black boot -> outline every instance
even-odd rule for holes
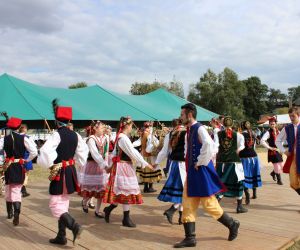
[[[277,180],[277,184],[279,185],[283,185],[282,181],[281,180],[281,175],[280,174],[276,174]]]
[[[104,211],[105,215],[104,220],[105,218],[106,223],[109,223],[109,220],[111,211],[117,207],[118,206],[114,204],[110,204],[109,206],[104,208],[103,213]]]
[[[178,224],[181,225],[182,225],[182,211],[179,211],[179,215]]]
[[[257,199],[257,188],[253,188],[253,194],[252,199]]]
[[[149,183],[149,187],[148,192],[151,193],[158,191],[153,188],[153,183]]]
[[[23,184],[21,191],[23,199],[25,197],[31,196],[30,195],[27,191],[25,186]]]
[[[73,244],[74,244],[76,239],[79,238],[79,237],[82,232],[82,227],[77,223],[76,223],[74,218],[67,212],[63,214],[62,214],[60,218],[60,219],[65,226],[66,227],[70,230],[72,231],[73,235]]]
[[[19,216],[21,208],[21,202],[13,202],[14,214],[13,224],[16,226],[19,225]]]
[[[12,219],[13,217],[13,203],[11,202],[6,202],[7,213],[7,217],[8,219]]]
[[[300,194],[300,188],[296,189],[295,190],[298,194],[299,196]]]
[[[244,189],[245,197],[245,204],[248,205],[250,204],[250,196],[249,189],[247,188]]]
[[[173,204],[170,208],[165,211],[163,215],[165,215],[167,218],[170,224],[173,224],[173,220],[172,222],[173,216],[174,214],[177,210],[174,206]]]
[[[149,191],[149,183],[145,182],[144,183],[144,187],[143,191],[144,193],[148,193]]]
[[[224,211],[223,215],[217,220],[229,229],[229,232],[228,241],[231,241],[235,239],[238,235],[238,229],[240,225],[240,222],[237,220],[235,220],[226,213]]]
[[[195,226],[195,222],[189,222],[187,223],[183,223],[185,232],[185,239],[181,241],[181,242],[174,245],[174,248],[180,248],[191,247],[195,247],[197,242],[196,241]]]
[[[124,211],[123,214],[123,220],[122,222],[123,226],[128,227],[136,227],[136,224],[133,223],[129,215],[130,211]]]
[[[66,226],[61,218],[58,221],[58,232],[56,238],[50,239],[49,242],[53,244],[64,245],[68,244],[67,243],[66,232]]]
[[[274,169],[270,174],[272,177],[275,182],[276,180],[276,175],[274,171]]]
[[[238,200],[237,201],[237,205],[236,212],[239,213],[244,213],[248,212],[248,209],[244,208],[242,205],[242,199]]]

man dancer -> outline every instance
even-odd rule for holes
[[[4,149],[6,158],[5,159],[4,167],[5,175],[5,197],[7,209],[7,218],[9,219],[13,218],[13,223],[16,227],[19,223],[19,218],[21,207],[21,190],[25,177],[25,168],[24,164],[28,161],[30,161],[37,156],[37,150],[36,146],[34,142],[23,135],[19,134],[17,130],[20,128],[22,120],[18,118],[12,117],[7,121],[7,127],[12,130],[11,134],[5,136],[3,141],[3,145],[0,145],[0,149]],[[25,151],[27,150],[29,154],[27,158],[24,160]],[[7,115],[4,116],[8,119]]]
[[[66,233],[66,228],[72,230],[73,236],[73,244],[81,232],[81,227],[69,213],[69,195],[76,191],[79,191],[79,188],[75,166],[75,160],[77,165],[82,166],[86,163],[88,152],[88,148],[86,144],[79,134],[67,128],[67,124],[72,118],[72,107],[61,107],[57,106],[56,99],[52,102],[55,115],[56,123],[58,128],[57,131],[52,134],[40,150],[40,154],[37,160],[38,165],[46,168],[50,168],[50,174],[49,178],[51,182],[49,187],[50,199],[49,206],[53,216],[58,218],[58,232],[56,238],[49,240],[49,243],[63,245],[67,244]]]
[[[216,199],[215,194],[223,191],[223,186],[215,170],[211,159],[215,150],[214,149],[214,143],[205,128],[201,124],[196,121],[197,112],[196,105],[189,103],[181,106],[181,120],[187,127],[185,150],[186,154],[186,161],[187,175],[183,195],[183,216],[182,220],[185,232],[185,239],[179,243],[175,244],[173,248],[195,247],[196,245],[195,222],[200,201],[205,211],[229,229],[229,235],[228,240],[231,241],[237,237],[238,233],[238,229],[240,225],[239,221],[235,220],[225,213]]]
[[[293,107],[288,110],[291,123],[281,130],[281,131],[277,137],[275,143],[280,152],[285,153],[287,157],[287,159],[283,168],[283,173],[289,173],[290,185],[292,189],[294,189],[300,196],[300,122],[299,115],[300,117],[299,111],[297,107]],[[283,147],[283,143],[287,140],[288,144],[288,151]]]

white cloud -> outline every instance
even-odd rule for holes
[[[279,88],[285,91],[289,87],[299,84],[299,66],[300,52],[298,42],[300,38],[300,3],[295,0],[279,1],[245,1],[234,0],[228,1],[181,1],[177,0],[161,1],[64,1],[12,0],[2,4],[0,12],[0,30],[1,34],[0,47],[0,70],[32,82],[54,86],[67,86],[72,83],[80,81],[100,84],[104,87],[117,91],[128,91],[131,84],[137,81],[153,81],[155,78],[162,81],[171,81],[174,75],[185,84],[187,90],[190,83],[195,83],[209,67],[218,73],[226,66],[237,72],[242,79],[255,74],[271,87]]]

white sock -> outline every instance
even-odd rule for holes
[[[126,204],[123,204],[123,211],[126,212],[124,211],[129,211],[130,209],[130,205]]]
[[[99,213],[99,212],[101,205],[101,201],[102,203],[101,199],[97,199],[96,210],[95,210],[98,215]]]
[[[178,209],[178,208],[180,205],[180,203],[175,203],[173,204],[174,208]]]

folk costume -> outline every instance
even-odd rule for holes
[[[261,176],[260,171],[260,165],[255,148],[255,138],[251,129],[251,125],[249,121],[245,121],[243,122],[242,122],[241,126],[243,130],[242,135],[244,136],[245,144],[245,148],[239,152],[239,156],[241,160],[243,165],[245,178],[244,183],[244,190],[246,198],[246,204],[250,204],[250,198],[249,189],[253,189],[253,199],[257,199],[257,188],[262,186]]]
[[[97,199],[97,203],[96,207],[95,216],[99,218],[105,218],[100,213],[101,202],[104,194],[108,179],[108,175],[105,169],[108,167],[108,163],[109,143],[107,135],[96,136],[98,135],[90,135],[87,140],[87,144],[89,149],[89,155],[86,164],[80,169],[79,174],[80,191],[79,193],[83,198],[82,205],[84,213],[88,213],[88,201],[93,197]],[[95,124],[95,126],[101,126],[101,122]]]
[[[141,154],[134,148],[132,143],[126,134],[123,133],[123,129],[128,125],[132,124],[133,122],[130,118],[126,117],[121,119],[120,124],[120,130],[116,138],[115,147],[113,153],[112,165],[108,182],[104,195],[103,200],[104,203],[110,203],[111,205],[107,207],[103,210],[105,214],[105,221],[109,224],[109,220],[111,211],[117,207],[117,204],[123,204],[123,219],[122,224],[126,227],[137,227],[132,221],[129,215],[130,211],[130,205],[135,204],[142,204],[143,202],[141,192],[138,183],[138,181],[135,170],[133,167],[133,161],[140,164],[144,168],[149,165],[143,158]]]
[[[276,139],[279,134],[279,130],[277,128],[273,129],[271,128],[265,132],[261,139],[261,145],[268,149],[268,162],[271,162],[273,165],[273,170],[270,174],[275,182],[277,179],[277,184],[279,185],[283,185],[281,178],[281,175],[283,167],[283,160],[282,156],[275,143]],[[274,122],[276,123],[277,121],[275,117],[273,117],[269,119],[269,123]]]
[[[219,147],[216,160],[216,169],[219,176],[226,187],[227,191],[217,196],[219,200],[224,196],[227,197],[237,197],[237,213],[244,213],[248,211],[247,209],[242,206],[242,199],[244,188],[244,176],[243,165],[241,164],[241,160],[239,156],[239,152],[244,149],[245,145],[243,135],[232,130],[233,121],[231,117],[225,117],[224,120],[225,130],[218,132],[218,136],[216,142]]]
[[[228,240],[236,239],[240,223],[224,212],[214,194],[224,191],[224,187],[219,178],[215,170],[212,160],[214,149],[214,142],[204,127],[201,123],[194,122],[191,126],[187,128],[185,145],[186,167],[187,175],[183,195],[183,213],[182,220],[185,232],[185,239],[179,243],[175,244],[174,247],[177,248],[196,246],[195,221],[197,216],[197,212],[200,201],[204,210],[230,230]]]
[[[0,148],[4,150],[5,154],[5,162],[3,166],[3,170],[5,171],[5,196],[7,211],[7,218],[9,219],[13,218],[13,223],[16,227],[19,223],[19,217],[21,209],[21,191],[25,177],[25,172],[26,172],[24,164],[28,161],[30,161],[37,156],[37,148],[34,142],[23,135],[19,134],[17,131],[21,124],[22,120],[18,118],[12,117],[7,121],[7,127],[11,129],[11,134],[4,137],[3,144]],[[29,153],[28,157],[25,159],[24,157],[26,149]]]
[[[138,140],[133,143],[134,147],[142,146],[141,147],[141,154],[144,158],[149,164],[154,164],[156,159],[156,156],[152,154],[153,151],[155,146],[159,144],[159,142],[157,138],[153,135],[152,127],[151,123],[145,121],[144,125],[144,129],[141,136],[139,140]],[[153,188],[153,184],[154,182],[158,182],[161,180],[162,176],[161,169],[157,169],[153,170],[147,167],[143,169],[137,168],[137,172],[139,176],[141,182],[144,183],[144,193],[150,193],[155,192],[157,191]]]
[[[179,209],[179,218],[178,223],[182,224],[181,220],[182,218],[182,202],[183,188],[186,178],[186,172],[184,151],[185,139],[186,130],[184,126],[178,125],[173,131],[166,135],[163,148],[159,153],[155,162],[155,166],[159,164],[165,159],[170,159],[170,167],[168,177],[164,186],[158,197],[160,201],[168,202],[172,202],[173,204],[170,208],[165,211],[164,214],[167,218],[170,224],[174,224],[173,223],[172,219],[175,212]]]
[[[53,105],[56,121],[58,128],[47,140],[40,150],[40,154],[37,160],[37,164],[46,168],[50,168],[50,177],[49,175],[50,184],[49,188],[50,198],[49,207],[54,217],[58,219],[58,232],[56,238],[50,239],[50,243],[63,245],[67,244],[66,233],[66,228],[70,229],[73,234],[73,244],[82,231],[81,227],[69,213],[69,195],[79,190],[79,185],[77,179],[75,164],[81,167],[85,165],[88,154],[88,148],[85,142],[79,134],[67,128],[66,125],[72,118],[72,107],[59,107],[54,99]]]
[[[285,173],[289,173],[290,185],[292,189],[294,189],[300,196],[300,123],[296,124],[291,123],[284,127],[279,134],[276,139],[275,144],[282,154],[283,153],[287,151],[287,149],[290,154],[290,156],[288,156],[283,168],[283,172]],[[288,149],[284,148],[283,144],[286,140],[288,144]]]

